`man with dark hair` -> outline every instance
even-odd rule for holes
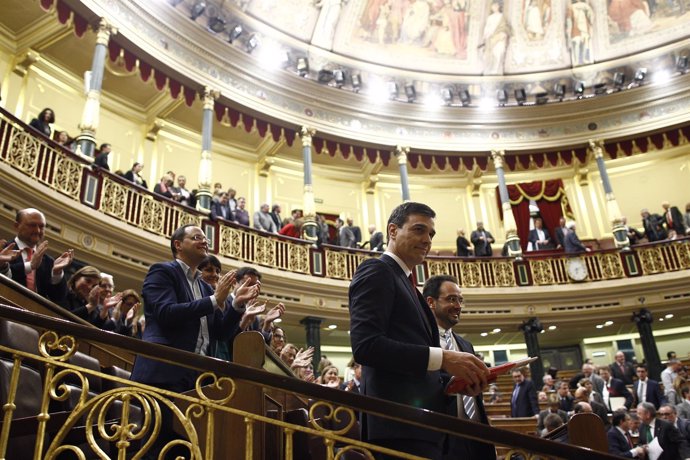
[[[439,347],[440,339],[434,316],[412,281],[411,274],[415,267],[423,262],[430,249],[435,232],[435,212],[425,204],[409,202],[397,206],[390,215],[387,226],[388,248],[381,257],[364,260],[356,270],[349,289],[350,337],[355,361],[363,365],[361,390],[363,394],[439,412],[446,412],[447,404],[440,370],[468,381],[467,395],[478,396],[487,385],[488,369],[477,357],[469,353],[446,350]],[[362,440],[399,451],[434,459],[441,459],[443,433],[392,421],[367,414],[361,414]],[[383,459],[391,457],[379,454],[376,458]]]
[[[347,225],[348,227],[351,231],[354,237],[356,247],[360,244],[362,240],[362,236],[360,227],[353,224],[353,220],[350,216],[347,219]]]
[[[345,225],[345,223],[342,218],[337,218],[335,223],[338,234],[338,245],[342,247],[349,248],[356,248],[357,244],[354,233],[350,227]]]
[[[571,411],[574,401],[574,397],[570,395],[568,386],[568,382],[564,381],[559,381],[556,387],[559,401],[559,408],[567,413]]]
[[[228,221],[233,221],[233,214],[229,204],[229,196],[226,192],[222,192],[220,196],[218,201],[211,204],[211,219],[214,220],[221,218]]]
[[[638,364],[636,368],[636,372],[638,379],[633,386],[634,405],[644,402],[649,402],[653,404],[655,408],[658,408],[667,401],[665,396],[658,382],[649,378],[646,365],[642,364]]]
[[[515,384],[511,398],[511,417],[529,417],[538,416],[539,412],[539,408],[537,399],[536,390],[532,381],[525,378],[525,371],[523,367],[512,371],[512,377]]]
[[[474,255],[477,257],[491,257],[493,253],[491,244],[496,241],[495,240],[489,231],[485,230],[483,222],[479,221],[477,223],[477,229],[472,232],[470,238],[471,241],[474,246]]]
[[[536,218],[534,221],[535,228],[529,231],[528,241],[532,244],[532,250],[534,251],[552,249],[554,248],[553,240],[552,240],[551,236],[547,230],[543,228],[543,222],[541,218]]]
[[[629,432],[631,419],[630,415],[624,410],[618,410],[613,413],[612,422],[612,426],[607,433],[607,437],[609,449],[609,453],[626,458],[642,458],[645,450],[643,446],[634,447],[632,438]]]
[[[42,212],[33,208],[28,208],[16,212],[14,227],[16,232],[15,238],[3,246],[9,251],[19,250],[19,255],[10,262],[0,262],[0,272],[18,283],[56,303],[62,302],[67,294],[67,286],[64,271],[73,261],[73,249],[68,250],[55,259],[47,254],[49,242],[44,239],[45,234],[46,220]]]
[[[452,328],[459,323],[462,309],[464,302],[461,290],[454,277],[446,275],[439,275],[429,278],[425,283],[422,294],[434,314],[439,332],[441,348],[475,354],[472,344],[455,333]],[[444,451],[444,459],[471,458],[496,459],[496,448],[492,445],[457,436],[448,436]],[[453,416],[489,425],[488,418],[485,411],[482,396],[476,397],[465,395],[458,395],[452,399],[447,412]],[[446,374],[442,373],[446,381],[451,377]]]
[[[111,144],[107,143],[103,143],[99,148],[99,150],[95,158],[94,163],[97,166],[109,171],[110,170],[108,162],[108,157],[112,150]]]
[[[640,403],[637,407],[637,413],[641,421],[639,432],[639,441],[640,445],[645,445],[650,443],[656,437],[663,451],[658,458],[660,460],[669,460],[686,459],[690,458],[690,448],[685,438],[673,424],[665,420],[656,418],[656,410],[651,403]]]
[[[274,224],[277,233],[282,227],[282,219],[280,215],[281,211],[281,206],[277,204],[274,204],[271,208],[270,216]]]
[[[690,387],[685,386],[681,388],[681,394],[683,401],[676,406],[678,413],[679,417],[686,419],[690,419]]]
[[[576,411],[579,403],[586,403],[589,410],[598,416],[602,421],[606,430],[610,426],[607,407],[595,400],[591,400],[588,391],[585,387],[578,387],[574,393],[574,399],[576,402],[573,408],[574,412]],[[584,406],[578,406],[581,408]]]
[[[679,418],[677,411],[675,406],[671,404],[663,404],[659,409],[657,413],[658,417],[669,422],[678,429],[683,436],[687,440],[685,441],[690,441],[690,421],[683,419]]]
[[[602,392],[602,397],[608,409],[616,411],[617,407],[612,407],[610,398],[615,397],[615,398],[624,397],[624,407],[629,410],[633,402],[633,396],[622,381],[611,376],[610,370],[606,365],[599,370],[601,378],[605,381],[605,386]]]

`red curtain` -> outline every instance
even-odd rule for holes
[[[529,204],[530,200],[534,200],[539,208],[544,226],[555,240],[554,230],[558,227],[559,220],[565,212],[569,214],[569,207],[561,179],[546,181],[539,181],[509,185],[507,187],[513,214],[516,222],[518,233],[523,249],[527,248],[530,226],[530,219]],[[500,205],[500,198],[497,194],[502,219],[502,209]]]

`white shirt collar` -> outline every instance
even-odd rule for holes
[[[191,269],[186,263],[179,259],[176,259],[176,260],[183,270],[187,279],[191,282],[193,282],[197,280],[200,276],[200,274],[199,270],[194,270],[196,271],[192,272]]]
[[[410,268],[408,268],[406,264],[399,257],[393,253],[388,251],[386,251],[383,253],[393,258],[403,271],[404,272],[406,277],[409,277],[412,272]]]

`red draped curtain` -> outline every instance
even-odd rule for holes
[[[573,217],[564,189],[562,180],[539,181],[509,185],[507,186],[509,197],[523,251],[527,246],[530,227],[530,215],[529,206],[530,200],[535,200],[545,227],[555,241],[554,230],[558,227],[559,219],[563,216]],[[501,217],[503,219],[499,193],[497,193]]]

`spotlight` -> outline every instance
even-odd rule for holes
[[[304,57],[301,57],[297,59],[297,61],[296,68],[299,75],[303,77],[307,76],[309,72],[309,64],[308,59]]]
[[[337,88],[341,88],[345,83],[346,77],[345,71],[342,69],[337,69],[333,71],[334,81],[335,79],[335,85]]]
[[[544,91],[545,92],[540,92],[535,94],[535,101],[537,105],[542,105],[547,103],[548,101],[548,93]]]
[[[246,50],[249,54],[250,53],[258,46],[259,42],[258,37],[254,34],[252,34],[247,41],[246,46]]]
[[[500,90],[497,90],[497,101],[498,99],[499,106],[505,106],[506,103],[508,99],[508,96],[506,90],[502,89],[498,89]]]
[[[194,21],[203,14],[206,8],[206,4],[205,1],[197,1],[193,6],[190,13],[190,18]]]
[[[636,72],[634,76],[634,80],[638,85],[641,84],[646,77],[647,73],[647,68],[641,68],[636,71]]]
[[[407,101],[410,103],[414,102],[416,98],[416,92],[415,88],[413,84],[406,84],[404,90],[405,88],[405,92],[407,99]]]
[[[554,87],[554,92],[557,98],[561,101],[563,101],[565,94],[566,90],[566,86],[564,84],[560,84],[556,83]]]
[[[228,40],[231,44],[232,43],[243,33],[243,29],[242,25],[238,24],[237,23],[229,32],[228,36]]]
[[[453,92],[451,87],[444,87],[441,92],[441,96],[443,101],[446,105],[450,105],[452,104],[453,96]]]
[[[583,97],[585,89],[585,85],[584,82],[580,81],[574,86],[573,91],[575,96],[579,99]]]
[[[515,98],[518,103],[518,105],[523,106],[526,101],[526,93],[524,89],[525,88],[519,88],[514,91]]]
[[[594,84],[593,88],[594,90],[594,94],[597,95],[605,94],[607,90],[606,89],[606,83],[601,82],[599,83]]]
[[[318,73],[318,78],[317,78],[320,83],[329,83],[334,78],[334,74],[333,71],[325,69],[321,69]]]
[[[209,20],[208,27],[209,30],[214,33],[222,33],[225,29],[226,25],[226,21],[220,16],[215,16]]]
[[[389,98],[390,100],[394,100],[397,98],[399,89],[398,85],[395,81],[391,80],[386,83],[386,87],[388,91]]]
[[[353,74],[351,77],[352,87],[354,92],[357,93],[360,91],[362,84],[361,75],[359,74]]]
[[[683,74],[687,72],[689,64],[687,55],[682,55],[677,58],[676,65],[676,70]]]
[[[469,91],[466,89],[462,89],[459,93],[460,100],[462,104],[462,106],[466,106],[470,105],[471,101],[471,97]]]
[[[622,88],[625,83],[625,78],[626,80],[625,74],[621,72],[616,72],[614,75],[613,80],[614,86],[619,90]]]

